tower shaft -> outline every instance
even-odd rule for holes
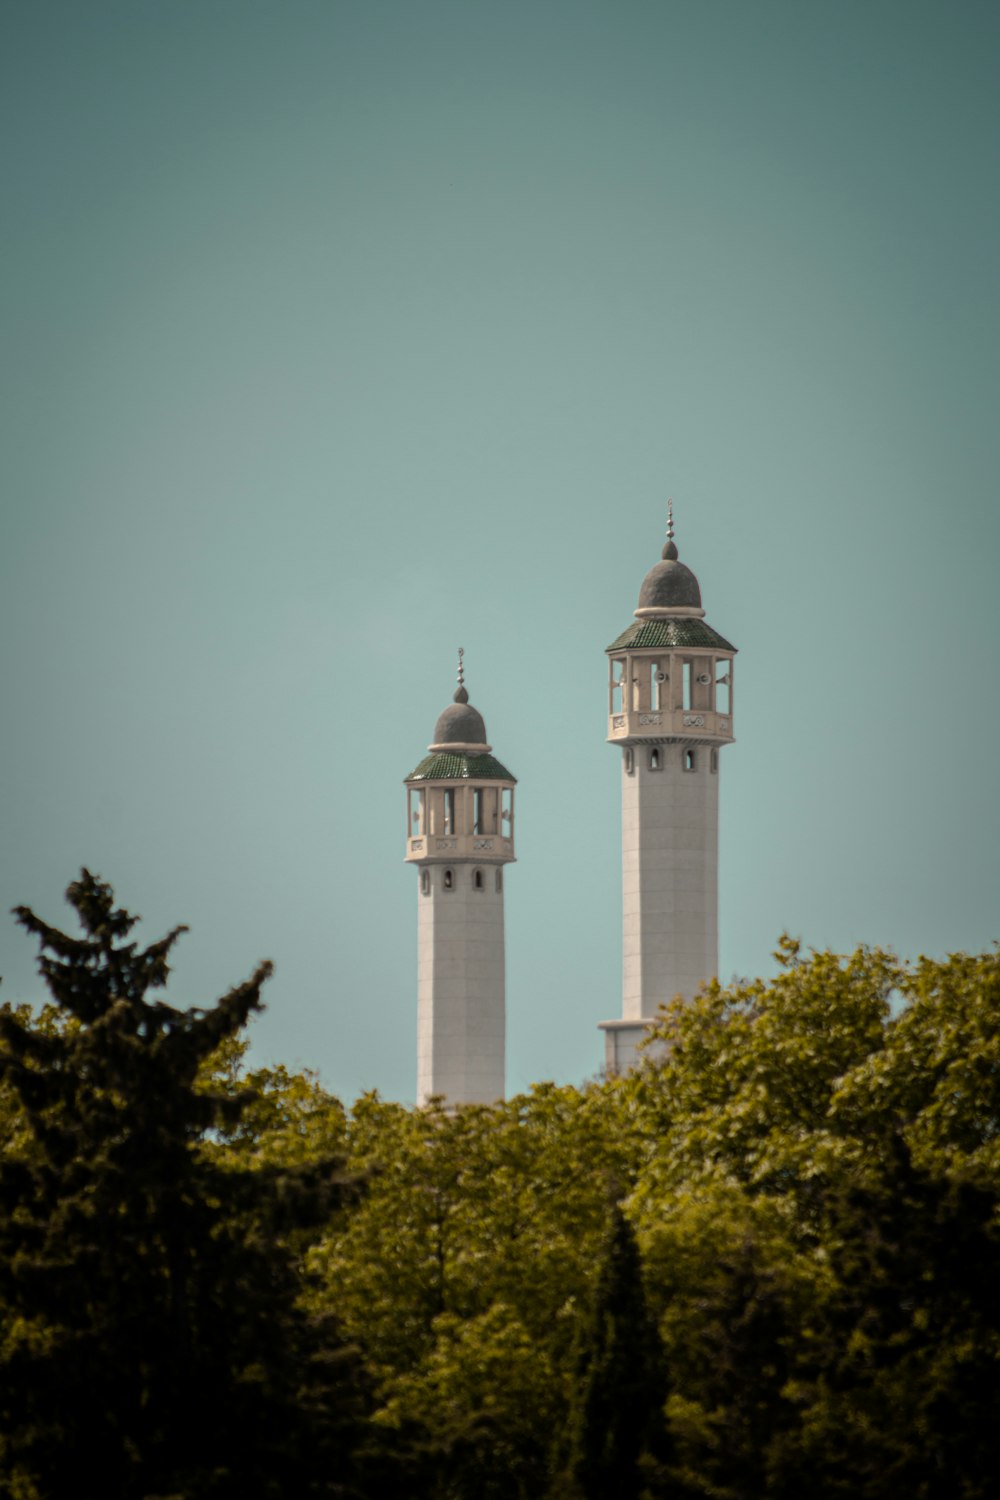
[[[467,1103],[492,1103],[505,1095],[505,979],[503,874],[501,865],[423,865],[418,890],[418,1104],[436,1095]]]
[[[674,741],[652,746],[642,745],[623,757],[622,790],[623,922],[623,1020],[654,1018],[660,1004],[679,994],[690,999],[706,978],[716,975],[718,964],[718,788],[717,757],[709,748]]]

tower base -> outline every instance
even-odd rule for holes
[[[661,1050],[657,1047],[640,1054],[639,1046],[659,1018],[650,1018],[634,1020],[618,1019],[597,1023],[605,1035],[605,1074],[610,1075],[623,1074],[636,1066],[645,1058],[655,1058]]]

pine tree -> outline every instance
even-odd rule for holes
[[[217,1147],[218,1132],[236,1126],[247,1097],[205,1084],[207,1060],[258,1011],[267,963],[210,1009],[178,1010],[152,995],[166,984],[170,952],[183,927],[143,950],[127,938],[137,919],[115,906],[112,889],[85,870],[67,892],[85,935],[67,936],[20,907],[15,915],[41,942],[40,970],[58,1009],[58,1020],[44,1025],[6,1007],[0,1013],[0,1077],[20,1114],[16,1145],[0,1166],[0,1306],[7,1322],[0,1348],[0,1472],[11,1486],[29,1476],[46,1500],[70,1495],[248,1497],[351,1494],[351,1452],[357,1432],[360,1376],[329,1323],[299,1311],[300,1271],[290,1240],[296,1229],[323,1222],[351,1190],[336,1161],[293,1172],[238,1166]]]

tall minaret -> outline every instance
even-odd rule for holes
[[[733,646],[706,623],[697,578],[677,557],[671,503],[663,557],[644,578],[633,624],[609,646],[609,741],[622,749],[623,937],[623,1019],[604,1022],[607,1071],[622,1071],[634,1063],[637,1045],[660,1004],[679,994],[689,999],[718,969],[718,819],[719,749],[733,740]]]
[[[407,778],[407,860],[418,866],[418,1104],[441,1094],[451,1103],[491,1103],[505,1095],[505,986],[503,865],[514,861],[514,776],[492,756],[482,715],[467,701],[461,648],[455,699],[438,718],[429,754]]]

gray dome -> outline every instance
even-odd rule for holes
[[[485,744],[487,739],[485,722],[481,714],[470,704],[461,698],[467,698],[463,688],[456,695],[456,701],[443,711],[437,720],[432,743],[436,745],[455,744]]]
[[[696,576],[688,567],[678,561],[678,551],[673,539],[673,523],[671,506],[668,525],[668,539],[662,550],[662,561],[653,567],[645,577],[640,592],[638,608],[701,608],[700,588]]]
[[[701,607],[701,595],[697,578],[687,566],[675,559],[667,558],[655,565],[646,576],[641,587],[638,608],[648,608]]]

